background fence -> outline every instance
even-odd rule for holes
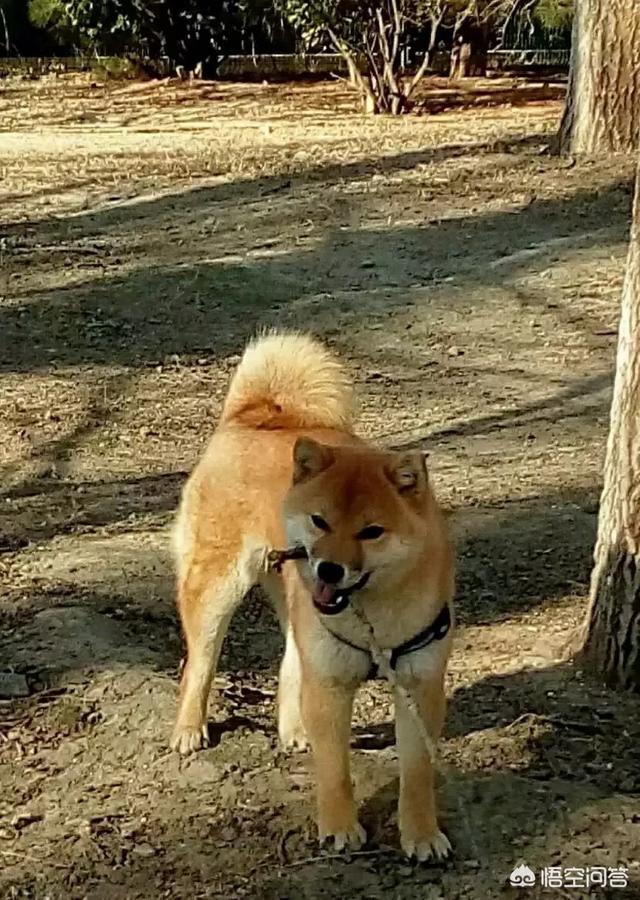
[[[39,77],[44,74],[92,71],[103,77],[133,78],[145,74],[164,76],[171,74],[170,62],[166,59],[154,60],[140,60],[117,57],[73,57],[46,57],[0,58],[0,77],[11,75],[21,75],[25,77]],[[339,54],[262,54],[257,56],[245,55],[233,55],[226,58],[220,66],[219,77],[225,79],[260,79],[315,76],[345,75],[347,71],[345,62]],[[491,51],[488,55],[488,69],[495,72],[523,69],[568,69],[570,50],[522,49],[502,49]],[[448,54],[439,54],[435,61],[438,72],[446,73],[448,62]]]

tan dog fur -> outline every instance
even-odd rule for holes
[[[250,588],[260,583],[274,602],[287,641],[279,683],[279,735],[285,747],[305,747],[308,735],[316,766],[319,838],[333,838],[336,848],[360,846],[365,836],[357,818],[349,767],[349,743],[354,692],[368,672],[367,656],[337,640],[325,627],[364,647],[368,639],[351,607],[336,615],[324,615],[314,604],[322,585],[315,570],[322,559],[343,566],[342,589],[355,585],[368,572],[369,582],[352,596],[365,614],[382,649],[396,647],[429,625],[453,595],[453,559],[444,521],[430,488],[423,456],[372,449],[354,435],[351,426],[351,391],[343,369],[324,347],[306,336],[274,333],[249,345],[231,383],[218,429],[185,487],[173,537],[178,579],[178,604],[187,646],[187,662],[182,676],[180,708],[171,744],[183,754],[207,744],[207,702],[224,635],[234,611]],[[399,826],[403,850],[419,859],[445,856],[450,848],[437,823],[432,763],[411,710],[396,694],[396,729],[400,766]],[[443,639],[398,660],[397,681],[410,691],[432,737],[439,735],[445,712],[443,681],[451,643],[451,632]],[[303,544],[310,559],[286,565],[282,576],[265,571],[266,550]],[[357,536],[373,524],[385,530],[372,540]]]

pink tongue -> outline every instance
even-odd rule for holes
[[[320,582],[316,584],[314,592],[315,599],[321,604],[325,605],[329,605],[334,601],[336,590],[334,586]]]

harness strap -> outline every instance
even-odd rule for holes
[[[442,640],[451,629],[451,613],[449,604],[445,603],[439,614],[433,622],[416,635],[392,650],[390,655],[389,664],[391,669],[395,670],[400,657],[425,647],[435,641]],[[371,666],[367,676],[367,680],[377,677],[378,667],[372,658],[370,650],[352,642],[337,633],[324,622],[324,628],[337,640],[353,649],[365,654],[371,659]]]
[[[450,630],[451,626],[451,614],[449,604],[446,603],[432,624],[428,626],[421,632],[391,651],[390,660],[390,665],[391,669],[395,670],[399,658],[416,650],[424,648],[434,641],[442,640]]]

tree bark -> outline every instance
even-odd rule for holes
[[[616,370],[597,537],[591,585],[591,602],[586,621],[583,650],[585,659],[612,686],[640,690],[640,172],[636,184],[632,229],[621,305]]]
[[[431,69],[433,66],[437,44],[438,32],[442,22],[442,15],[438,16],[432,16],[430,20],[430,30],[429,39],[426,51],[426,64],[425,69]]]
[[[593,156],[616,152],[628,152],[639,148],[640,136],[640,5],[637,0],[576,0],[573,28],[570,72],[566,105],[558,135],[558,148],[561,153]]]
[[[449,78],[456,80],[470,76],[471,72],[471,68],[472,48],[469,42],[460,41],[458,44],[454,45],[451,51]]]
[[[471,42],[463,42],[451,50],[450,66],[449,77],[455,80],[470,77],[485,77],[487,68],[487,52],[485,47],[479,44],[475,45]]]

